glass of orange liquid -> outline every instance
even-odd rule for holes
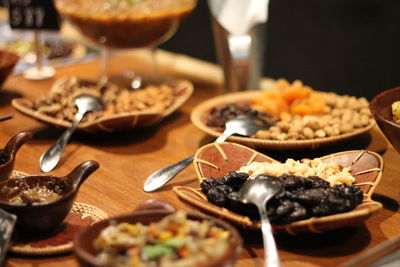
[[[154,58],[154,48],[167,40],[175,33],[182,21],[196,7],[196,0],[55,0],[55,5],[60,14],[79,30],[82,34],[96,44],[101,47],[100,67],[99,76],[102,78],[108,77],[107,72],[107,53],[108,49],[150,48],[152,52],[152,57],[153,73],[157,70]]]

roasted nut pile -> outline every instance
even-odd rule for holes
[[[334,93],[324,93],[325,99],[327,105],[322,113],[317,115],[309,115],[303,116],[286,114],[281,116],[281,120],[267,130],[258,131],[254,137],[259,139],[276,140],[302,140],[337,136],[343,134],[350,133],[355,130],[368,126],[372,121],[372,117],[369,110],[369,104],[366,98],[358,98],[346,95],[342,96]]]
[[[123,88],[111,83],[100,83],[79,79],[76,77],[65,77],[55,82],[50,93],[42,96],[31,102],[29,107],[38,112],[62,120],[73,121],[77,109],[74,103],[75,97],[82,94],[88,94],[97,96],[103,99],[105,106],[105,110],[100,112],[93,112],[84,117],[84,121],[92,121],[101,117],[104,118],[119,114],[143,111],[149,111],[158,113],[162,112],[172,105],[174,101],[174,88],[168,84],[164,84],[157,86],[150,85],[140,90],[130,90]]]

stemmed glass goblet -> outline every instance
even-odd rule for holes
[[[152,56],[151,60],[153,76],[157,69],[154,57],[154,48],[158,45],[167,40],[173,35],[184,18],[193,10],[196,5],[196,0],[55,0],[55,5],[60,14],[75,26],[82,34],[101,48],[100,67],[99,75],[101,79],[108,78],[107,67],[107,54],[109,48],[117,49],[138,48],[150,48]]]

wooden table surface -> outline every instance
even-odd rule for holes
[[[86,160],[97,160],[101,166],[81,187],[76,201],[86,203],[102,209],[110,216],[114,216],[132,211],[141,201],[151,198],[165,200],[180,209],[193,210],[190,206],[180,201],[171,189],[176,185],[198,186],[193,166],[188,167],[163,189],[155,193],[145,193],[142,189],[143,183],[147,176],[156,170],[182,159],[192,154],[201,146],[214,139],[197,129],[190,121],[190,113],[194,106],[211,97],[223,93],[220,69],[214,65],[168,53],[161,61],[161,69],[173,75],[191,79],[195,85],[195,91],[191,98],[176,112],[156,126],[126,130],[122,132],[95,134],[76,133],[66,147],[60,165],[50,173],[63,176],[68,173],[76,166]],[[382,179],[373,198],[383,204],[384,208],[369,218],[365,223],[358,226],[335,230],[327,233],[291,236],[285,235],[276,235],[277,246],[284,266],[337,266],[360,254],[384,241],[400,235],[400,215],[398,211],[400,198],[400,172],[399,167],[400,156],[386,140],[376,127],[369,134],[335,146],[311,151],[276,152],[272,151],[262,151],[277,159],[311,157],[319,156],[333,152],[354,149],[366,149],[378,152],[383,155],[385,166]],[[96,61],[57,69],[56,77],[43,81],[29,81],[20,76],[10,77],[0,92],[0,116],[15,114],[12,120],[0,123],[0,146],[4,146],[10,137],[22,131],[30,131],[34,133],[34,138],[22,147],[17,155],[15,169],[29,173],[40,173],[38,165],[39,157],[59,136],[63,131],[42,124],[15,111],[10,105],[12,99],[18,97],[34,98],[45,93],[56,78],[68,75],[77,75],[85,77],[96,77],[98,66]],[[59,256],[45,257],[36,257],[8,254],[5,266],[78,266],[72,253]],[[245,244],[241,257],[235,265],[241,267],[262,266],[263,251],[260,232],[252,232],[242,231]],[[117,72],[127,68],[143,67],[142,57],[136,54],[122,57],[115,56],[114,60],[119,63],[111,69]]]

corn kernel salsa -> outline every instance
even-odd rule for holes
[[[101,231],[99,235],[94,242],[94,247],[100,252],[97,256],[98,260],[103,264],[115,266],[172,266],[176,267],[183,266],[193,266],[202,265],[221,257],[227,252],[230,246],[231,237],[230,232],[215,225],[212,221],[206,220],[201,221],[189,220],[185,212],[179,211],[165,217],[160,221],[145,225],[140,223],[132,224],[124,222],[115,225],[111,225]]]
[[[88,0],[57,0],[56,5],[60,13],[68,18],[84,35],[97,43],[116,48],[127,48],[142,47],[156,45],[166,40],[175,32],[181,21],[185,17],[193,10],[196,4],[196,0]]]

